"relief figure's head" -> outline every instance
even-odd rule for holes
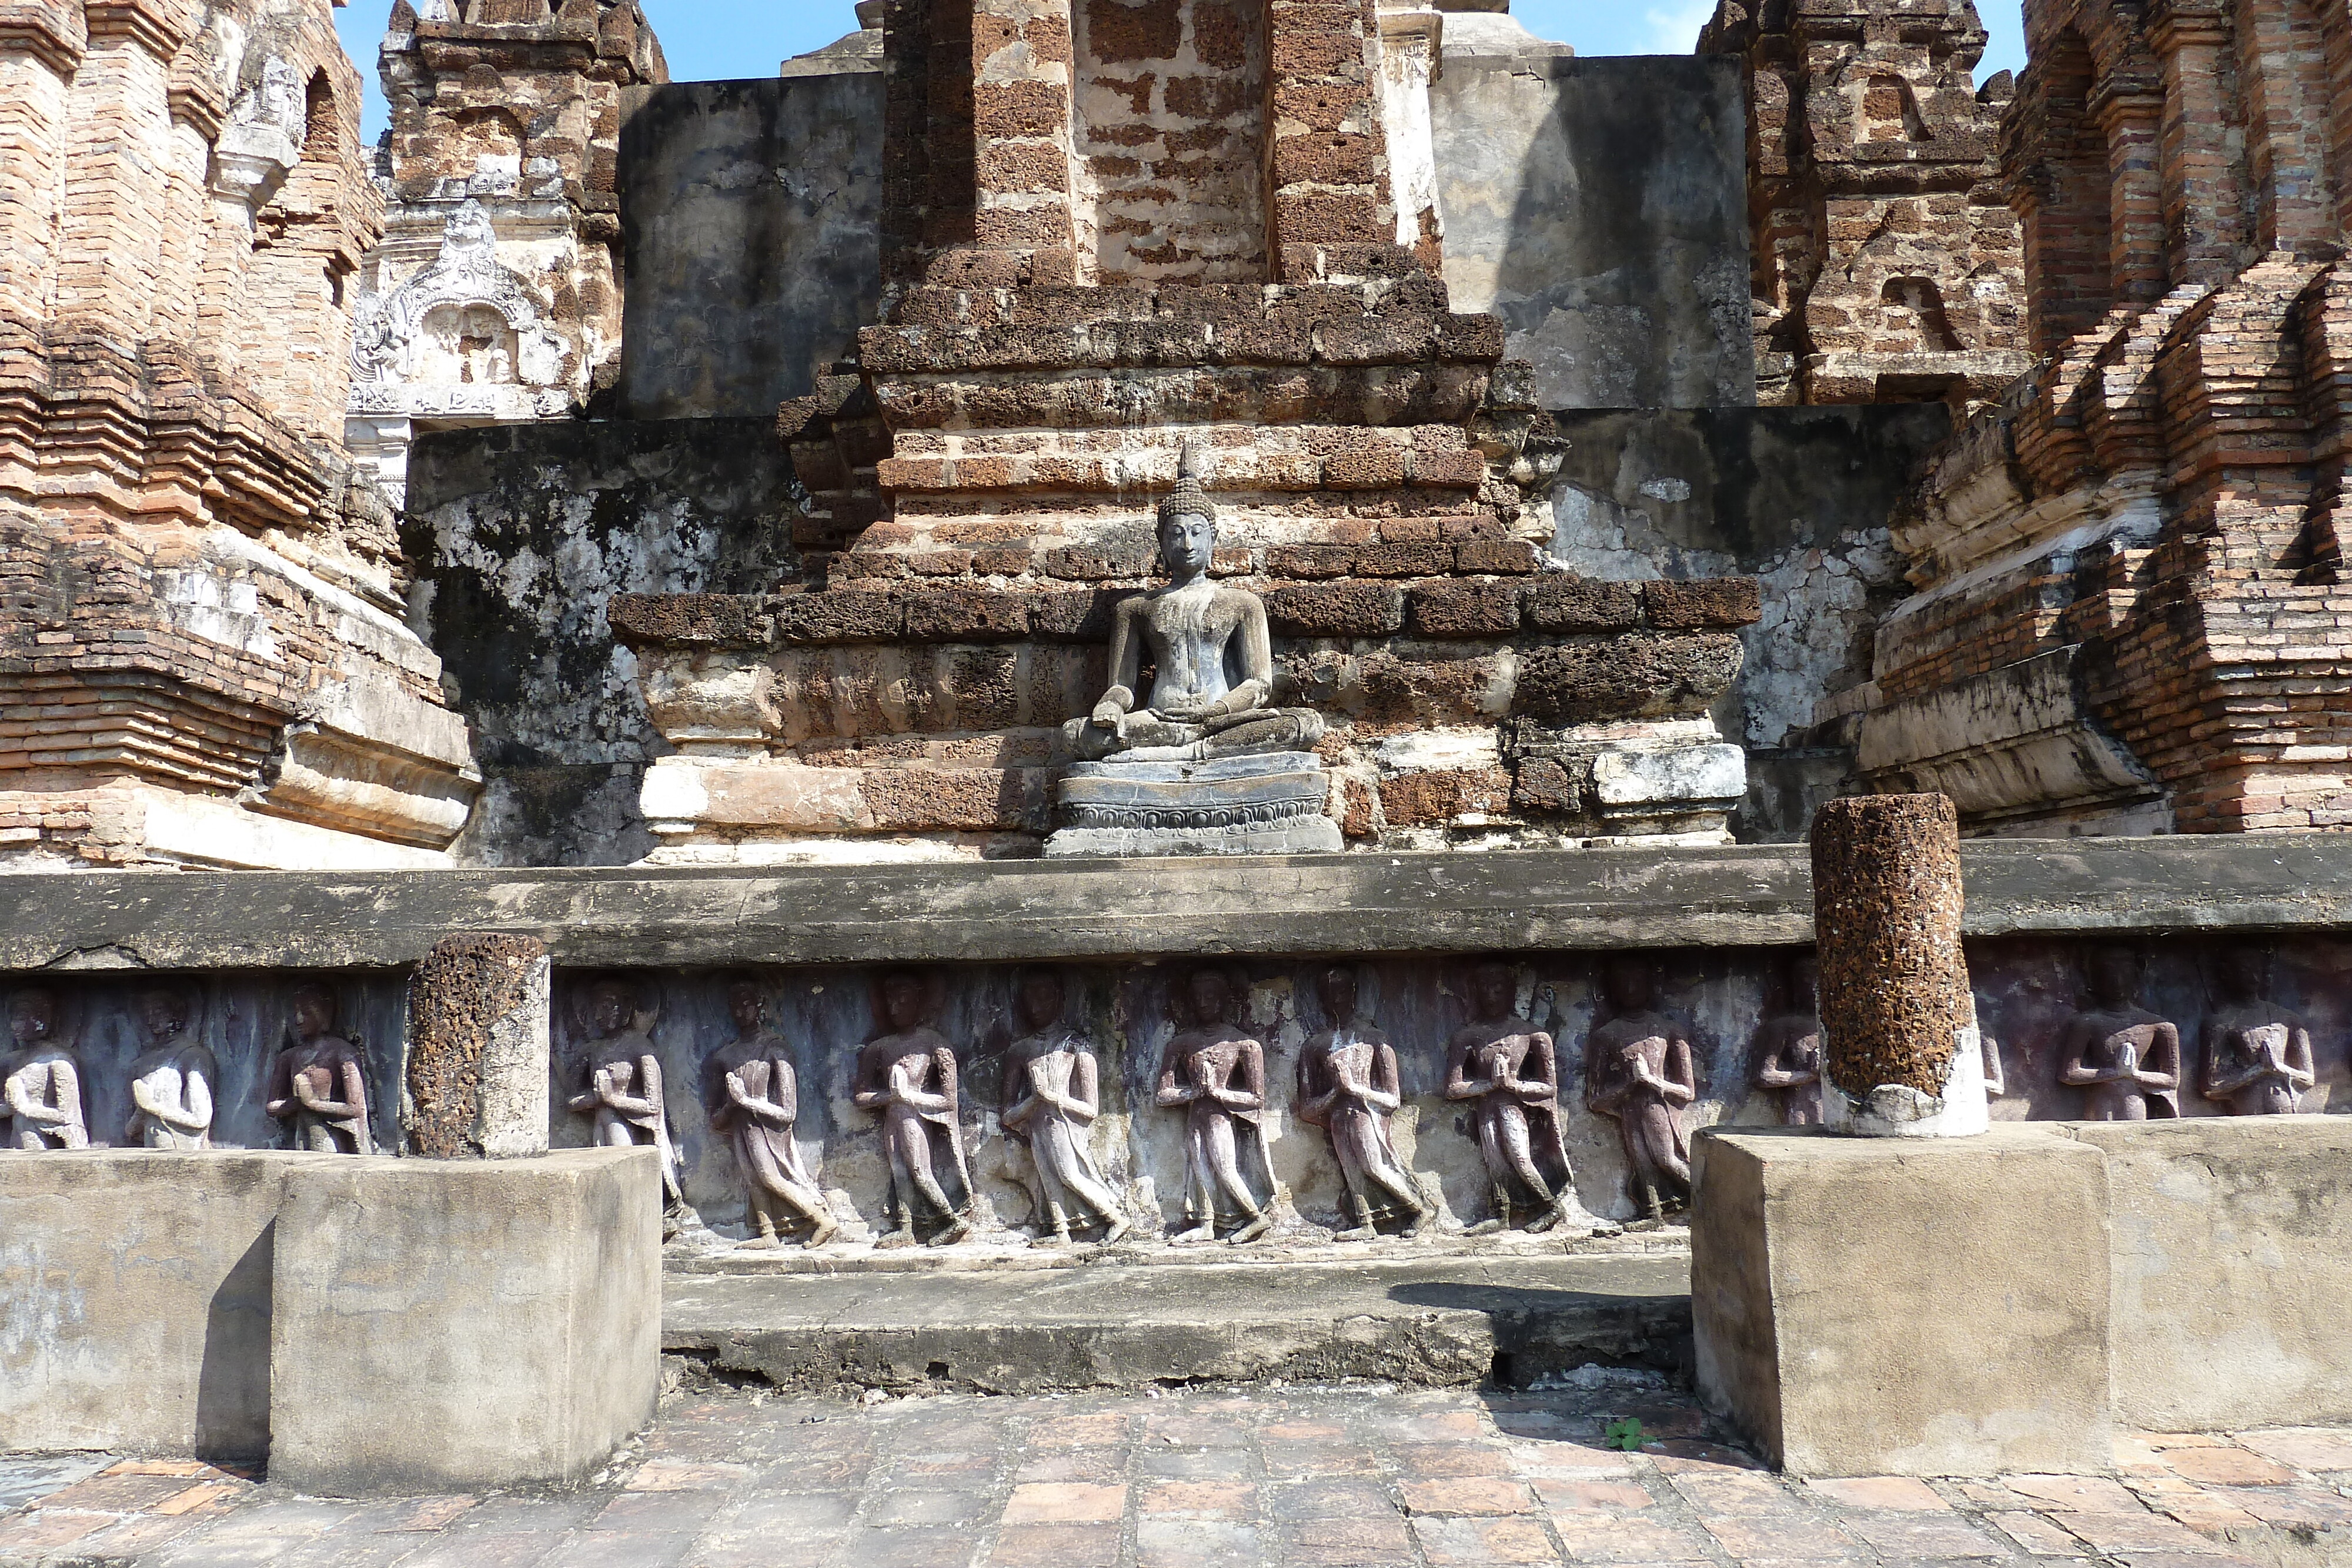
[[[1358,1017],[1359,980],[1352,966],[1334,965],[1324,970],[1318,978],[1318,990],[1328,1018],[1335,1030],[1348,1027]]]
[[[295,988],[289,997],[292,1030],[297,1040],[307,1044],[330,1033],[336,1024],[337,1008],[332,993],[321,985],[307,984]]]
[[[1483,1021],[1497,1021],[1513,1016],[1517,998],[1517,976],[1509,965],[1492,960],[1477,965],[1471,977],[1471,997],[1477,1017]]]
[[[2099,947],[2091,954],[2086,967],[2089,989],[2095,1003],[2103,1008],[2118,1009],[2135,1004],[2140,988],[2143,970],[2140,956],[2130,947],[2110,946]]]
[[[1816,1016],[1819,1010],[1820,963],[1818,952],[1806,948],[1791,959],[1789,967],[1790,1003],[1795,1012]]]
[[[757,1031],[763,1021],[765,1004],[758,983],[748,978],[739,978],[730,984],[726,991],[730,1018],[741,1034],[749,1035]]]
[[[188,1009],[185,999],[175,991],[163,987],[146,990],[140,998],[141,1020],[151,1040],[159,1045],[176,1040],[188,1027]]]
[[[17,1047],[29,1049],[49,1039],[55,1033],[58,1008],[55,994],[39,987],[17,991],[9,1002],[8,1018],[10,1033]]]
[[[1185,992],[1196,1026],[1210,1027],[1227,1021],[1232,998],[1232,988],[1225,976],[1217,969],[1205,967],[1192,972],[1186,983]]]
[[[1608,965],[1605,978],[1606,993],[1614,1009],[1622,1016],[1651,1011],[1655,1002],[1657,982],[1655,969],[1648,959],[1630,955],[1614,957]]]
[[[587,1011],[589,1023],[598,1038],[611,1038],[623,1032],[634,1019],[635,1009],[633,990],[625,981],[608,979],[596,983],[589,991]]]
[[[912,1031],[929,1022],[928,991],[920,977],[911,972],[900,971],[887,975],[882,981],[881,989],[884,1013],[893,1032],[903,1034]]]
[[[1034,967],[1022,972],[1019,983],[1019,1006],[1024,1026],[1033,1033],[1042,1031],[1064,1020],[1066,999],[1064,982],[1057,971],[1045,967]]]
[[[2226,949],[2221,956],[2218,966],[2218,988],[2228,1000],[2242,1005],[2263,1000],[2269,988],[2271,961],[2269,951],[2258,946],[2242,945]]]

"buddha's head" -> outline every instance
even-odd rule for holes
[[[305,984],[295,988],[289,996],[293,1034],[305,1044],[329,1033],[335,1026],[337,1009],[333,996],[323,985]]]
[[[1173,576],[1197,576],[1210,569],[1217,541],[1217,514],[1200,479],[1198,447],[1188,444],[1183,448],[1176,488],[1159,507],[1157,537],[1160,556]]]
[[[141,1019],[151,1040],[162,1043],[175,1040],[186,1030],[188,1011],[184,999],[170,988],[155,988],[145,991],[141,998]]]
[[[17,991],[9,1002],[8,1016],[10,1034],[19,1048],[31,1048],[49,1039],[55,1031],[58,1007],[54,994],[46,989],[35,988]]]
[[[1038,967],[1024,971],[1019,980],[1019,1001],[1021,1015],[1025,1027],[1034,1032],[1042,1030],[1063,1020],[1066,1003],[1065,987],[1061,977],[1051,968]]]
[[[2100,946],[2091,954],[2086,967],[2089,988],[2095,1002],[2104,1007],[2116,1008],[2133,1003],[2140,987],[2142,967],[2138,954],[2131,948],[2116,946]]]

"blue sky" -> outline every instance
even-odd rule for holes
[[[642,0],[664,46],[675,80],[723,79],[770,75],[785,57],[818,47],[855,27],[854,0]],[[1714,0],[1515,0],[1513,14],[1538,35],[1566,40],[1586,55],[1686,53],[1715,8]],[[375,84],[375,59],[392,0],[356,0],[338,16],[344,41],[370,82],[366,130],[370,141],[384,128],[385,111]],[[2024,64],[2020,0],[1979,0],[1992,38],[1979,77]]]

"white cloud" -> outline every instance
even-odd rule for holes
[[[1717,7],[1714,0],[1670,0],[1669,4],[1652,5],[1646,9],[1646,20],[1651,32],[1650,47],[1653,52],[1664,54],[1685,54],[1692,50],[1701,29],[1711,20]]]

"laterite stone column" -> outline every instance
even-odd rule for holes
[[[1813,824],[1812,854],[1824,1048],[1823,1120],[1833,1130],[1867,1136],[1951,1137],[1981,1134],[1990,1125],[1980,1040],[1961,936],[1963,901],[1956,807],[1942,794],[1849,798],[1822,805]]]
[[[551,964],[546,946],[533,937],[471,933],[446,939],[430,953],[412,977],[409,997],[408,1105],[403,1119],[411,1155],[438,1159],[509,1159],[546,1154],[549,1150]]]

